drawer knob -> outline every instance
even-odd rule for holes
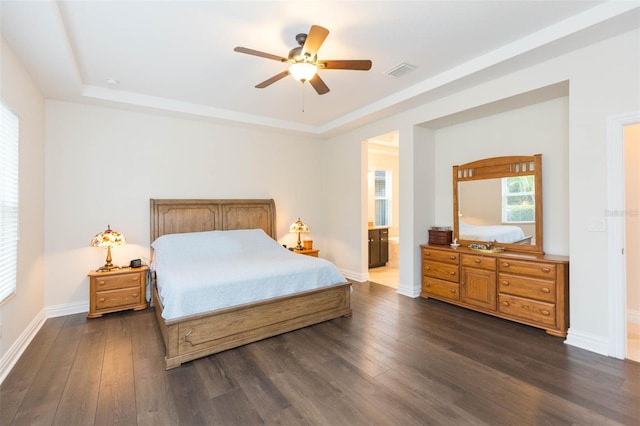
[[[504,286],[508,286],[511,284],[507,281],[503,281],[502,284]]]
[[[452,276],[456,274],[456,272],[454,271],[450,271],[450,275],[452,275]]]
[[[508,301],[504,301],[503,300],[502,305],[507,307],[511,305],[509,303]]]
[[[426,256],[430,256],[431,254],[431,253],[427,251],[424,253]]]
[[[541,291],[544,293],[550,293],[550,289],[545,287],[544,287],[540,289],[542,290]]]
[[[99,281],[98,280],[98,285],[104,285],[105,283],[105,281],[103,280]]]
[[[107,299],[103,298],[99,298],[98,300],[99,302],[103,302]]]
[[[430,270],[431,269],[430,266],[425,266],[426,271],[427,270]]]
[[[481,261],[482,260],[478,259],[473,260],[476,262],[474,263],[481,263]]]
[[[451,260],[455,260],[457,258],[453,255],[451,255],[450,258]]]
[[[455,295],[456,291],[455,289],[451,289],[450,291],[453,295],[454,293]]]
[[[550,315],[550,311],[544,309],[542,310],[541,311],[541,312],[543,315],[548,316]]]
[[[134,298],[138,298],[138,294],[132,294],[132,296],[130,297]]]
[[[545,273],[549,273],[550,271],[550,269],[546,267],[542,268],[542,271]]]
[[[506,262],[504,264],[503,262],[503,267],[507,268],[510,267],[510,264]]]
[[[431,284],[430,283],[426,283],[425,287],[426,286],[427,287],[431,287]]]

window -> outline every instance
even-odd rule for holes
[[[533,223],[535,220],[535,182],[533,174],[528,176],[521,176],[502,178],[502,223]]]
[[[19,120],[16,114],[0,101],[0,304],[16,292],[17,271],[18,212],[18,146]]]
[[[391,226],[391,172],[383,170],[376,170],[374,178],[375,196],[375,219],[374,226]]]

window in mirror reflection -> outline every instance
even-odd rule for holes
[[[391,181],[391,172],[386,170],[375,170],[375,215],[374,222],[375,226],[391,226],[391,208],[392,204],[391,195],[392,188]]]
[[[531,223],[535,221],[535,182],[533,174],[528,176],[521,176],[502,178],[502,223]]]

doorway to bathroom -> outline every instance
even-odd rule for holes
[[[399,281],[399,139],[398,131],[367,139],[367,212],[369,281],[397,289]]]

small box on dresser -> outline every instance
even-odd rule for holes
[[[452,230],[428,230],[429,238],[429,244],[444,245],[450,245],[452,242]]]
[[[140,310],[147,308],[146,296],[146,279],[148,268],[146,265],[138,268],[125,268],[112,270],[107,272],[95,271],[91,271],[88,275],[90,279],[90,308],[87,318],[93,318],[101,317],[103,314],[125,310],[129,309]]]

